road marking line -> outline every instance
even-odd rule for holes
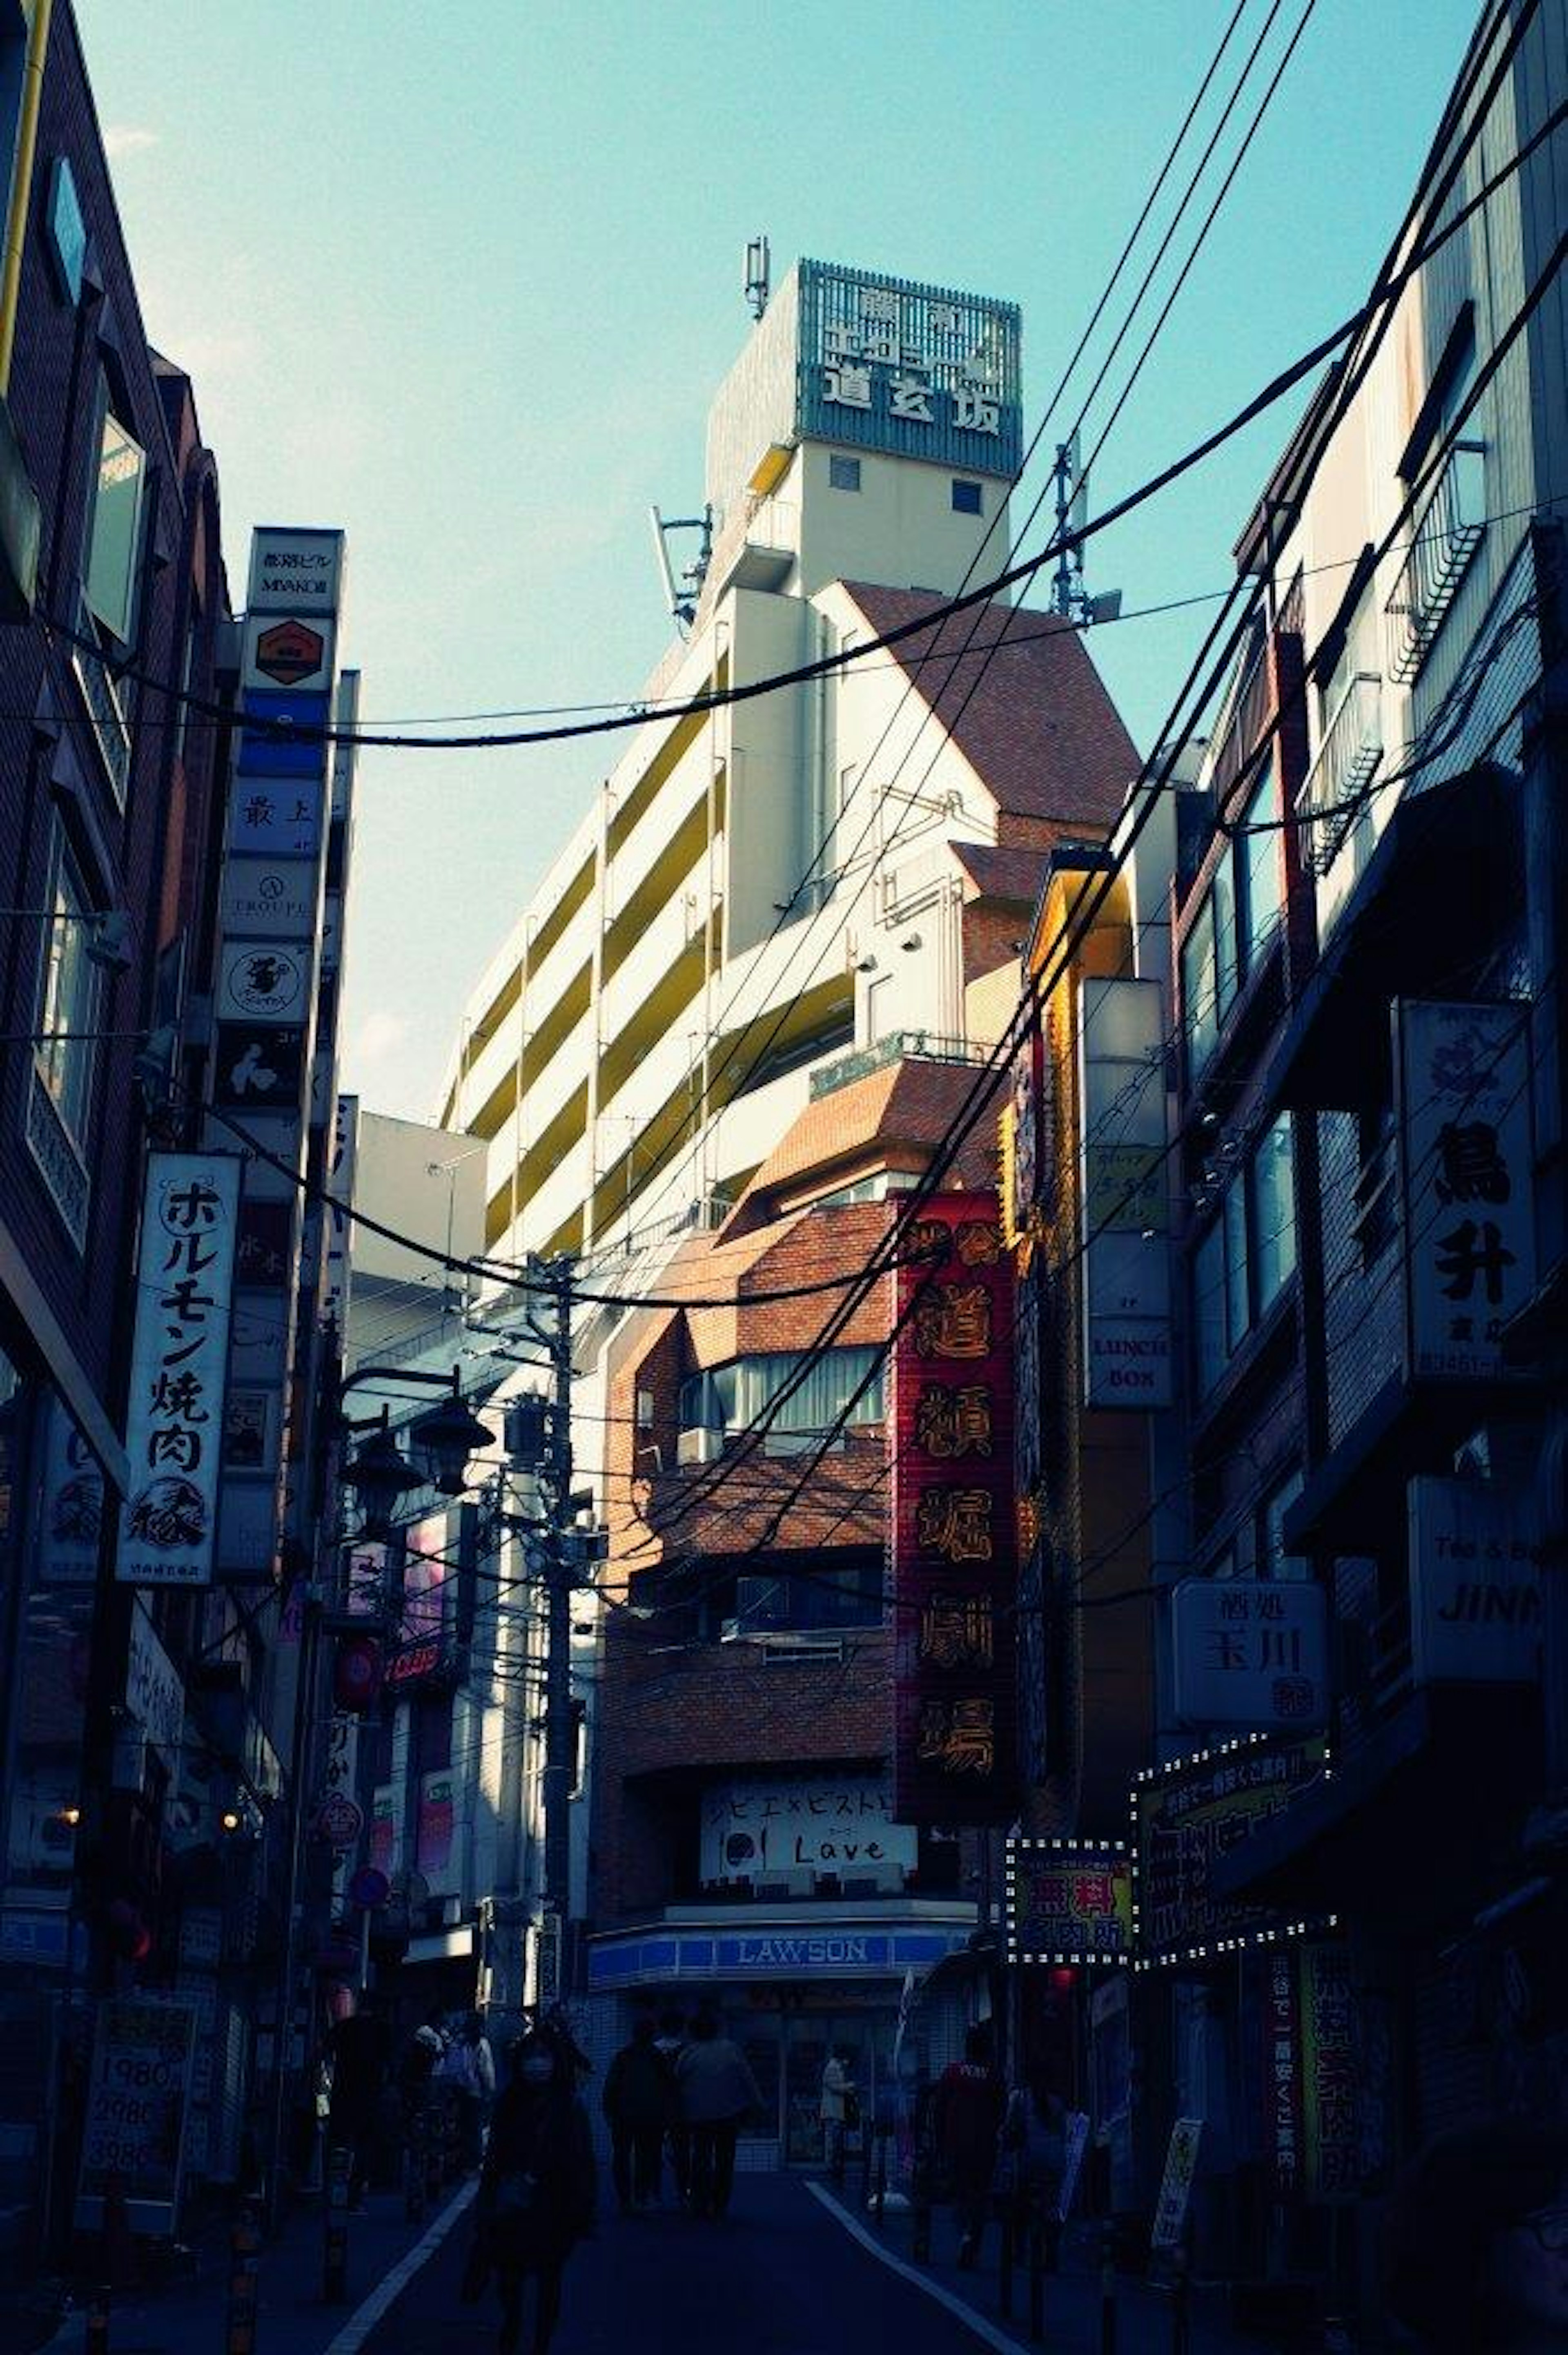
[[[885,2265],[938,2302],[1001,2355],[1019,2355],[1026,2343],[997,2328],[947,2288],[891,2252],[821,2183],[809,2179],[805,2187],[857,2241]],[[327,2355],[339,2355],[335,2347]]]
[[[464,2184],[418,2243],[391,2269],[332,2340],[324,2355],[355,2355],[374,2328],[421,2267],[429,2261],[474,2198],[478,2187],[475,2179]]]

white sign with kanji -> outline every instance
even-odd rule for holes
[[[136,1585],[206,1585],[212,1578],[240,1176],[240,1160],[233,1155],[154,1152],[147,1167],[137,1281],[137,1302],[126,1427],[128,1487],[121,1521],[117,1567],[119,1581]]]
[[[1505,1371],[1501,1336],[1507,1324],[1530,1300],[1536,1285],[1528,1007],[1518,1002],[1463,1003],[1402,1001],[1394,1008],[1398,1046],[1401,1203],[1405,1256],[1409,1374],[1414,1380],[1489,1380]]]
[[[1274,1730],[1308,1727],[1324,1722],[1329,1700],[1327,1615],[1325,1590],[1309,1582],[1199,1578],[1181,1582],[1171,1599],[1176,1715],[1187,1725]]]

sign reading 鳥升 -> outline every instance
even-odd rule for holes
[[[1407,1369],[1412,1380],[1490,1380],[1505,1375],[1502,1327],[1530,1299],[1536,1284],[1528,1007],[1517,1003],[1446,1003],[1404,1000],[1393,1007],[1399,1091],[1398,1128],[1406,1286]]]
[[[234,1155],[154,1152],[149,1158],[144,1194],[126,1437],[130,1485],[122,1513],[116,1575],[122,1582],[140,1585],[210,1583],[212,1572],[240,1170]]]

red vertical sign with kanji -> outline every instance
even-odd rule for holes
[[[898,1319],[892,1356],[892,1396],[887,1425],[891,1453],[891,1587],[895,1599],[895,1812],[897,1821],[950,1827],[1003,1825],[1015,1817],[1013,1646],[1017,1553],[1013,1473],[1012,1269],[1003,1252],[995,1194],[977,1192],[938,1195],[908,1231],[896,1279]]]

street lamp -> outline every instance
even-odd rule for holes
[[[380,1425],[359,1448],[343,1475],[344,1484],[353,1490],[363,1512],[364,1536],[373,1540],[385,1540],[389,1534],[393,1516],[402,1497],[423,1485],[421,1476],[402,1455],[390,1431],[388,1413],[384,1408]]]
[[[493,1435],[465,1403],[458,1391],[458,1370],[453,1369],[451,1396],[412,1422],[407,1433],[414,1460],[429,1484],[447,1496],[461,1495],[466,1485],[467,1465],[471,1456],[493,1444]]]

